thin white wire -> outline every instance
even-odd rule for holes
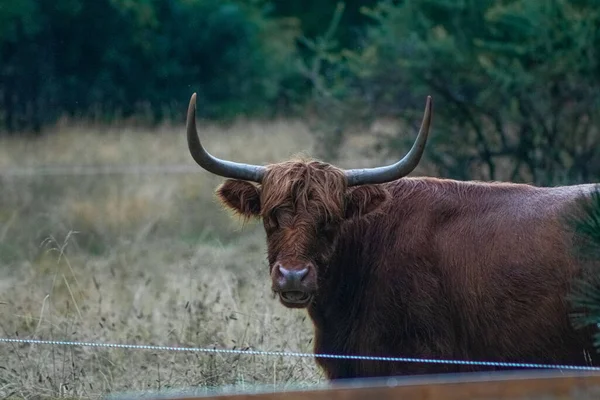
[[[322,358],[390,362],[423,363],[438,364],[472,365],[508,368],[558,369],[565,370],[575,370],[600,371],[600,367],[552,364],[484,361],[455,360],[443,359],[427,359],[404,357],[393,357],[346,355],[322,354],[252,350],[206,348],[147,345],[88,342],[46,340],[28,339],[0,338],[0,343],[9,343],[70,346],[100,348],[115,348],[141,350],[168,351],[208,353],[248,355],[287,357],[318,358]]]

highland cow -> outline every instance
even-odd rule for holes
[[[270,279],[281,304],[290,308],[305,308],[314,324],[314,352],[330,354],[587,365],[597,365],[590,331],[573,329],[568,294],[575,278],[581,276],[584,264],[572,253],[574,234],[563,221],[574,209],[579,196],[591,193],[594,185],[539,187],[523,184],[406,177],[419,163],[427,140],[432,114],[431,98],[427,98],[424,116],[416,141],[406,156],[395,164],[376,168],[344,170],[316,160],[295,160],[264,166],[243,164],[219,159],[205,151],[197,134],[195,93],[187,113],[187,140],[192,157],[205,170],[228,179],[216,190],[221,202],[244,217],[261,217],[266,235]],[[329,379],[487,370],[499,368],[484,366],[316,358]]]

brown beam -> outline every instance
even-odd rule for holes
[[[515,372],[476,373],[455,375],[441,375],[379,379],[359,379],[332,384],[320,389],[285,391],[272,391],[237,393],[215,393],[208,395],[180,395],[170,394],[142,395],[143,399],[180,400],[313,400],[364,400],[376,399],[387,400],[391,399],[414,400],[563,400],[571,399],[582,400],[600,400],[600,373],[581,372],[539,371],[519,371]],[[125,398],[134,399],[135,394]]]

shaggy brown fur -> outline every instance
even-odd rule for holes
[[[592,185],[546,188],[518,184],[465,182],[427,178],[405,178],[382,185],[367,185],[348,188],[342,171],[330,165],[314,161],[297,160],[270,166],[261,186],[239,180],[228,180],[216,191],[223,203],[245,216],[262,217],[267,237],[269,262],[273,288],[287,307],[306,307],[315,325],[315,352],[320,353],[545,363],[586,364],[589,354],[598,365],[589,331],[574,331],[569,320],[569,306],[565,298],[575,277],[580,274],[582,265],[571,254],[573,236],[561,219],[572,211],[578,195],[591,192]],[[318,359],[330,379],[405,374],[486,370],[490,367]],[[306,275],[301,279],[290,279],[287,273],[304,270]]]

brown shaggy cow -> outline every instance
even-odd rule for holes
[[[570,326],[568,302],[565,298],[574,277],[581,273],[581,264],[571,254],[573,236],[560,219],[571,211],[578,195],[591,192],[593,185],[542,188],[523,184],[468,182],[430,178],[404,178],[419,162],[427,139],[431,117],[431,101],[428,97],[424,117],[416,142],[405,158],[392,165],[373,169],[345,170],[314,160],[294,160],[263,167],[216,159],[202,148],[195,125],[195,93],[188,108],[187,131],[189,148],[195,161],[207,171],[228,178],[216,192],[226,206],[247,217],[261,217],[266,232],[272,289],[285,307],[307,309],[315,328],[314,352],[334,354],[595,365],[590,332],[577,331]],[[489,367],[317,358],[329,379],[495,369]]]

